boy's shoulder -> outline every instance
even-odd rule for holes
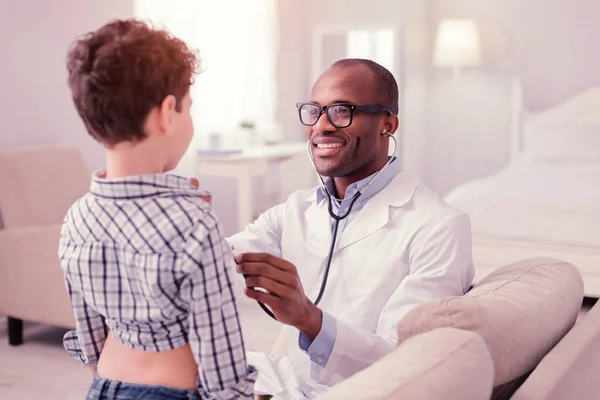
[[[149,252],[180,251],[192,234],[197,238],[207,236],[214,230],[220,230],[220,222],[209,204],[203,199],[195,194],[181,193],[165,194],[127,201],[109,201],[102,199],[101,201],[91,193],[87,193],[73,204],[65,216],[62,231],[62,240],[80,241],[97,240],[114,242],[132,247],[135,252],[145,253]]]
[[[220,229],[220,223],[210,204],[198,196],[194,195],[178,195],[159,197],[155,198],[153,202],[145,207],[145,212],[149,225],[153,227],[157,235],[169,242],[186,242],[191,234],[204,236],[209,234],[213,229]]]

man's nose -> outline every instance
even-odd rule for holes
[[[331,124],[326,113],[327,112],[323,112],[317,122],[313,127],[313,131],[315,131],[318,133],[329,133],[335,131],[337,128]]]

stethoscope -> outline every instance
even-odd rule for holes
[[[332,195],[328,189],[322,176],[318,173],[314,159],[311,150],[311,140],[307,141],[307,152],[312,165],[319,179],[322,189],[326,193],[328,202],[328,212],[330,216],[334,221],[332,240],[329,249],[325,268],[320,289],[314,304],[318,305],[322,298],[325,290],[334,251],[337,239],[339,224],[342,220],[346,219],[350,214],[355,203],[377,177],[383,171],[392,163],[397,156],[398,147],[397,142],[393,135],[386,130],[380,135],[388,135],[394,142],[394,150],[393,154],[382,168],[373,175],[363,186],[363,187],[354,194],[347,210],[339,215],[334,212],[333,207],[332,199],[340,203],[343,201]],[[276,320],[274,315],[263,303],[258,302],[262,309],[271,317]]]

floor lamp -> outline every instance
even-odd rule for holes
[[[479,36],[475,23],[471,20],[449,19],[442,19],[438,26],[435,42],[433,58],[433,65],[437,67],[451,67],[453,70],[453,81],[456,86],[460,79],[460,67],[477,66],[481,64],[481,56]]]
[[[433,65],[436,67],[452,68],[452,91],[457,92],[459,87],[460,75],[460,69],[464,67],[469,67],[476,66],[481,64],[481,57],[479,37],[475,23],[469,20],[453,19],[442,19],[438,26],[435,41],[433,57]],[[446,110],[451,112],[453,119],[463,114],[458,102],[453,99],[447,105]],[[445,172],[450,171],[460,170],[461,161],[455,156],[451,156]],[[433,142],[432,132],[429,131],[427,147]],[[435,172],[433,176],[438,176]]]

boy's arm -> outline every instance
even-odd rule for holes
[[[199,371],[200,387],[215,399],[251,399],[257,373],[255,369],[247,364],[245,349],[230,276],[232,258],[228,246],[220,234],[215,221],[215,226],[202,225],[191,234],[186,243],[181,266],[186,275],[180,290],[182,299],[189,304],[189,340]]]
[[[64,337],[63,344],[68,353],[74,358],[78,359],[81,363],[87,365],[91,372],[94,372],[108,333],[107,327],[102,316],[89,306],[81,294],[76,290],[68,279],[66,279],[66,285],[73,309],[76,325],[76,330],[67,332]]]

